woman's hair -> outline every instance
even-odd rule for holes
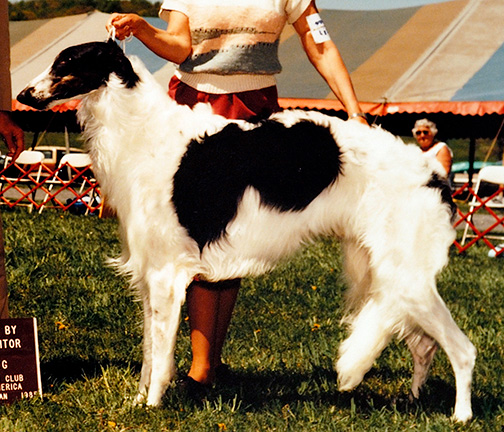
[[[412,130],[413,134],[415,134],[418,128],[422,127],[426,127],[429,128],[433,136],[435,136],[436,135],[438,131],[436,127],[436,124],[431,121],[427,119],[421,119],[416,121],[413,129]]]

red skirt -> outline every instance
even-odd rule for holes
[[[192,107],[198,102],[209,103],[212,107],[214,113],[221,115],[229,119],[240,119],[247,120],[254,117],[265,118],[273,113],[281,110],[278,101],[278,94],[276,86],[267,87],[262,89],[235,93],[227,94],[214,94],[201,92],[187,85],[174,76],[170,81],[168,94],[178,103]]]

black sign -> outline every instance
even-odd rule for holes
[[[42,396],[37,330],[37,323],[36,318],[21,318],[17,319],[0,319],[0,403],[9,403],[17,399],[30,398],[38,394]]]

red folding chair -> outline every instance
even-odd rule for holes
[[[85,206],[85,213],[94,212],[100,207],[97,188],[98,184],[91,170],[91,160],[88,154],[84,153],[71,153],[64,156],[61,160],[59,165],[52,178],[46,180],[42,188],[46,193],[39,210],[40,214],[51,201],[54,206],[67,210],[75,204],[78,203]],[[60,201],[64,198],[64,202]]]
[[[30,213],[37,204],[35,200],[37,190],[41,187],[42,160],[44,159],[44,153],[37,151],[31,151],[27,150],[22,152],[13,164],[10,157],[6,157],[4,161],[4,166],[0,173],[0,203],[8,205],[11,208],[15,206],[28,206]]]

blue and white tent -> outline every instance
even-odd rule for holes
[[[358,97],[368,112],[379,114],[410,112],[447,112],[466,115],[504,114],[504,4],[503,0],[456,0],[452,1],[426,0],[318,0],[321,13],[332,38],[340,49],[352,77]],[[13,96],[17,94],[27,82],[45,69],[63,48],[79,43],[108,38],[104,27],[109,15],[99,12],[46,20],[11,22],[11,63]],[[293,28],[288,26],[281,37],[280,56],[284,71],[278,75],[279,94],[286,106],[338,109],[338,104],[326,85],[306,58]],[[153,54],[136,39],[126,43],[126,53],[138,55],[161,83],[166,86],[173,71],[173,65]],[[148,18],[153,25],[163,28],[167,25],[160,18]],[[14,109],[24,109],[15,103]]]

